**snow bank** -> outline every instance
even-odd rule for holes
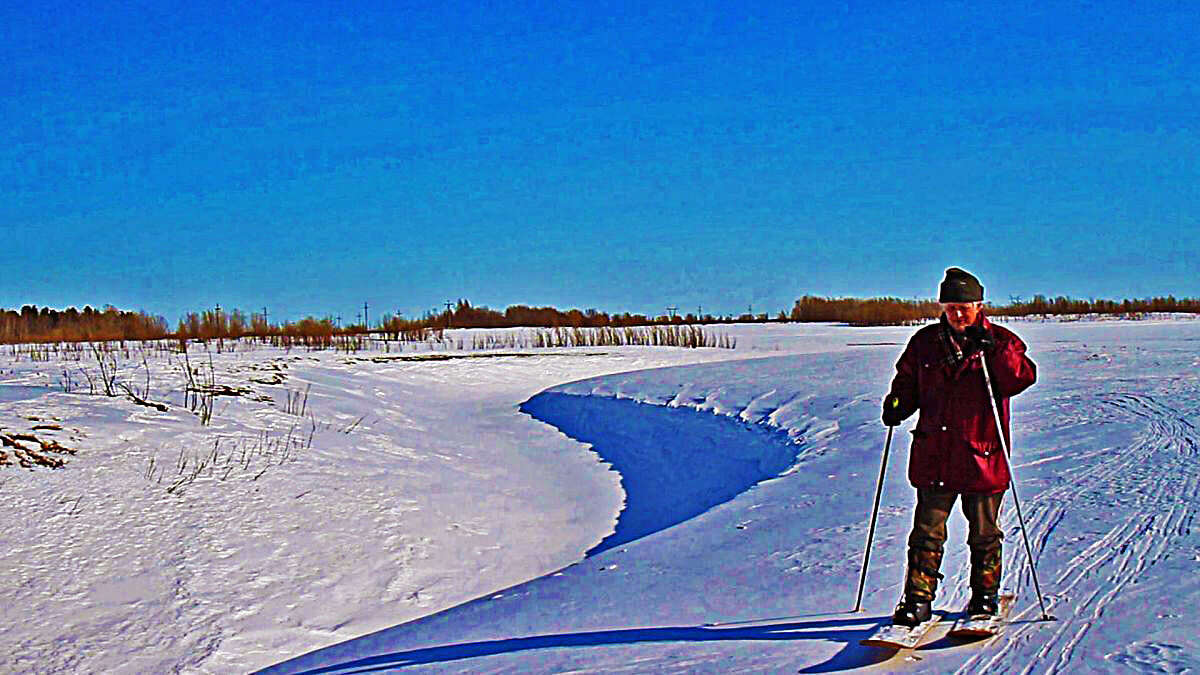
[[[556,428],[572,438],[587,444],[618,473],[625,500],[615,531],[588,552],[593,555],[683,522],[735,497],[761,481],[779,475],[794,462],[799,448],[784,435],[750,425],[737,425],[730,420],[694,410],[640,404],[630,400],[569,394],[552,391],[537,395],[522,405],[520,410]]]
[[[214,382],[240,394],[216,397],[207,426],[185,404],[181,355],[131,343],[111,353],[119,381],[146,390],[167,412],[140,406],[123,397],[88,395],[86,370],[94,381],[97,367],[88,350],[47,360],[12,350],[0,357],[5,384],[0,385],[0,433],[13,438],[34,437],[75,450],[56,471],[20,469],[13,448],[4,447],[13,466],[0,467],[0,509],[17,516],[0,531],[0,564],[11,582],[0,588],[0,645],[10,669],[109,672],[245,672],[295,654],[435,612],[569,565],[611,533],[621,506],[620,478],[575,441],[519,412],[516,405],[549,386],[583,377],[736,355],[729,350],[629,349],[438,353],[438,360],[411,360],[412,354],[313,352],[274,349],[241,342],[211,354]],[[209,353],[193,344],[191,365],[209,371]],[[67,376],[82,387],[71,394],[45,386]]]

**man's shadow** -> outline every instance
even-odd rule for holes
[[[845,643],[846,647],[825,662],[802,669],[802,673],[834,672],[878,664],[893,657],[895,652],[887,649],[861,646],[859,642],[882,624],[891,620],[887,617],[861,617],[799,621],[750,626],[694,626],[627,629],[554,634],[463,643],[430,647],[373,656],[303,671],[297,675],[316,675],[335,672],[365,673],[543,649],[604,646],[662,642],[686,642],[816,640]]]

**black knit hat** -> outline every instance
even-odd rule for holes
[[[955,267],[947,268],[945,279],[941,282],[938,301],[942,303],[963,303],[983,301],[983,288],[979,281],[976,277],[962,269]]]

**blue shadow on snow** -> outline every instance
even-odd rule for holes
[[[587,553],[591,556],[676,525],[730,500],[763,480],[776,477],[793,464],[799,448],[778,430],[738,422],[726,416],[690,409],[640,403],[627,399],[542,392],[521,405],[521,411],[556,428],[575,440],[593,445],[591,449],[619,473],[626,498],[614,532]]]
[[[18,385],[0,385],[0,403],[30,400],[38,398],[55,390],[42,386]]]
[[[300,672],[294,675],[319,675],[331,673],[365,673],[543,649],[667,642],[692,642],[778,640],[819,640],[847,644],[846,648],[827,662],[802,669],[803,673],[835,672],[878,664],[895,657],[896,651],[857,645],[858,641],[866,637],[890,617],[855,617],[783,623],[745,627],[708,627],[692,626],[645,628],[568,633],[492,640],[430,647],[368,657]]]

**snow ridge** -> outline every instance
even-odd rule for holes
[[[779,475],[793,465],[801,447],[777,431],[736,424],[733,419],[724,419],[698,411],[635,402],[629,399],[544,392],[523,403],[521,411],[557,428],[571,438],[587,444],[620,475],[625,498],[614,532],[587,553],[591,556],[682,522],[738,495],[760,482]]]

